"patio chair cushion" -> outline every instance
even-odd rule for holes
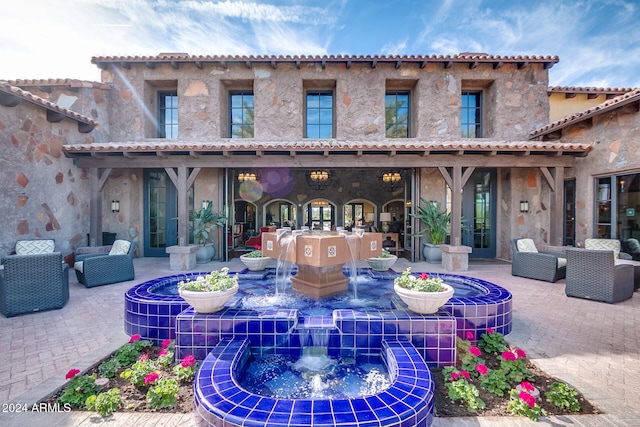
[[[125,240],[115,240],[109,253],[109,255],[126,255],[130,252],[129,251],[131,244],[129,241]]]
[[[17,255],[33,255],[40,254],[53,253],[55,248],[55,243],[53,239],[36,239],[34,240],[20,240],[16,242],[15,251]]]
[[[616,239],[585,239],[585,249],[594,250],[610,250],[614,252],[614,257],[615,259],[619,258],[621,247],[620,241]]]
[[[557,267],[559,268],[566,267],[567,263],[567,259],[566,258],[558,257],[557,260]]]
[[[517,248],[519,252],[535,253],[539,253],[532,239],[524,238],[526,239],[518,239],[517,244]]]
[[[78,261],[74,262],[74,270],[76,270],[82,273],[84,272],[83,269],[83,261]]]

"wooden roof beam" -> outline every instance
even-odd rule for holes
[[[519,62],[517,66],[517,67],[519,70],[527,68],[529,66],[529,62],[527,61],[523,62]]]

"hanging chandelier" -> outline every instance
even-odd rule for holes
[[[259,176],[257,173],[250,171],[240,171],[237,176],[237,180],[240,182],[253,181],[259,180]]]
[[[404,187],[403,174],[401,171],[388,170],[390,171],[381,171],[378,178],[381,186],[385,191],[392,192]]]
[[[327,188],[330,183],[331,171],[325,170],[313,170],[311,171],[307,171],[305,175],[307,180],[308,185],[314,190],[321,191]]]

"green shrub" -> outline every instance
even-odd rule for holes
[[[102,376],[109,378],[114,378],[118,370],[122,367],[117,359],[112,357],[108,360],[100,364],[98,368]]]
[[[486,332],[481,335],[478,343],[478,347],[482,350],[487,353],[499,354],[509,349],[502,333],[494,332],[491,328]]]
[[[480,378],[481,384],[480,382],[481,387],[498,396],[503,397],[507,391],[511,388],[509,384],[506,380],[505,373],[501,370],[494,370],[496,369],[488,371],[487,375]]]
[[[157,382],[157,385],[150,387],[145,398],[151,409],[155,410],[163,408],[169,408],[177,405],[177,396],[179,389],[177,382],[173,379],[162,379]]]
[[[132,366],[121,373],[121,378],[128,379],[133,385],[140,386],[145,386],[145,378],[157,369],[157,362],[149,359],[147,355],[142,355],[137,362],[135,362]]]
[[[58,402],[65,404],[69,404],[77,408],[82,408],[84,405],[87,398],[97,392],[100,388],[95,384],[96,376],[94,373],[93,375],[82,375],[74,376],[67,384],[66,388],[58,399]]]
[[[576,412],[580,410],[581,406],[577,398],[578,394],[576,390],[564,383],[558,382],[553,382],[550,387],[551,390],[545,393],[545,397],[555,406],[559,408],[566,409]]]
[[[546,416],[547,414],[545,410],[538,405],[532,395],[525,391],[519,392],[513,388],[510,393],[510,400],[508,404],[508,409],[515,415],[524,416],[532,420],[537,422],[541,416]]]
[[[106,392],[95,395],[89,396],[85,402],[87,410],[97,412],[104,417],[108,417],[118,410],[122,403],[119,390],[118,388],[113,388]]]

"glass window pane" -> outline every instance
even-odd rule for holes
[[[332,124],[332,111],[330,110],[320,110],[320,112],[319,123],[324,124]]]
[[[308,110],[307,113],[307,124],[319,124],[320,122],[320,111],[316,109],[312,110]]]
[[[320,125],[319,128],[319,138],[324,139],[328,139],[332,138],[332,130],[333,130],[331,125]]]
[[[318,109],[320,106],[319,96],[315,95],[308,95],[307,98],[307,108],[310,109]]]
[[[307,129],[306,136],[308,138],[314,139],[318,139],[319,137],[319,130],[317,125],[307,125]]]
[[[327,109],[331,109],[332,107],[332,96],[330,95],[322,95],[320,98],[320,108]]]

